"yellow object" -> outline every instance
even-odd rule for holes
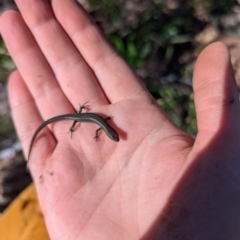
[[[36,187],[32,184],[26,188],[11,204],[3,213],[3,214],[0,218],[0,240],[50,240],[46,228],[43,215],[39,206],[38,200],[35,188]]]

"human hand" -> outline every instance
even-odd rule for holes
[[[63,114],[76,112],[80,104],[88,101],[92,112],[114,116],[110,123],[120,134],[120,143],[114,143],[103,132],[100,136],[101,140],[96,143],[93,138],[96,126],[82,123],[71,139],[66,133],[71,123],[67,121],[53,124],[39,135],[32,150],[30,167],[37,189],[40,203],[51,239],[199,239],[239,239],[239,185],[240,181],[238,144],[240,139],[239,121],[240,117],[238,95],[234,80],[226,47],[220,43],[213,44],[206,48],[199,57],[194,70],[194,88],[198,130],[196,140],[189,136],[173,124],[155,102],[136,75],[108,44],[86,12],[72,0],[64,1],[49,1],[26,0],[16,0],[22,16],[14,11],[5,12],[0,19],[0,31],[18,68],[9,78],[9,97],[15,125],[25,153],[27,155],[31,138],[39,124],[51,117]]]

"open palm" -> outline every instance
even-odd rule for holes
[[[218,233],[222,237],[240,233],[233,230],[235,226],[229,219],[239,215],[240,208],[234,205],[240,194],[238,190],[240,185],[238,146],[240,139],[239,121],[240,117],[238,97],[226,47],[220,43],[213,44],[204,50],[197,62],[194,75],[195,99],[199,132],[195,140],[173,124],[159,107],[135,74],[110,46],[85,11],[73,1],[52,1],[51,6],[47,1],[29,0],[16,0],[22,15],[13,11],[9,11],[2,15],[0,19],[1,33],[18,68],[10,77],[9,86],[10,101],[15,124],[26,155],[27,155],[31,138],[38,125],[48,118],[63,114],[76,112],[80,105],[88,101],[89,111],[103,116],[113,116],[109,123],[119,133],[120,142],[116,143],[109,139],[103,131],[100,135],[100,141],[94,142],[95,125],[86,123],[79,124],[72,138],[67,133],[72,123],[68,121],[58,122],[41,132],[33,147],[30,160],[30,167],[36,186],[49,233],[52,239],[189,239],[207,239],[210,228],[214,239],[236,239],[234,238],[218,238]],[[225,215],[225,220],[218,222],[219,216]],[[227,232],[222,233],[222,224]]]

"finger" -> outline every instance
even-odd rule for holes
[[[204,49],[197,61],[194,72],[194,80],[193,85],[194,89],[198,129],[199,131],[197,139],[201,141],[203,145],[207,145],[219,131],[234,132],[239,129],[240,113],[240,107],[237,89],[231,66],[228,50],[224,44],[217,42],[219,43],[214,43]]]
[[[24,22],[20,14],[14,11],[7,11],[0,17],[0,27],[1,33],[5,41],[10,53],[30,91],[44,119],[47,118],[64,113],[73,111],[72,105],[69,102],[59,85],[49,65],[38,46],[31,33]]]
[[[51,67],[64,92],[74,106],[78,108],[79,104],[90,100],[93,102],[106,101],[106,99],[99,84],[96,79],[91,69],[90,69],[85,61],[57,20],[54,15],[49,1],[27,0],[23,1],[19,0],[16,1],[26,23],[30,29],[43,53]],[[58,1],[58,4],[62,4],[63,1]],[[69,14],[67,18],[71,17]]]
[[[77,47],[88,64],[94,72],[107,96],[112,102],[116,102],[126,98],[130,98],[139,94],[143,97],[148,94],[145,88],[137,76],[121,57],[116,52],[110,45],[108,41],[103,36],[90,17],[82,7],[78,5],[77,1],[71,0],[60,2],[56,0],[52,2],[54,12],[57,18],[76,46]]]
[[[26,157],[29,149],[29,144],[32,137],[32,133],[36,130],[36,126],[37,126],[43,121],[39,113],[34,101],[19,72],[15,71],[9,78],[8,85],[8,92],[11,109],[12,115],[17,132],[20,140],[21,140],[25,155]],[[41,132],[41,138],[38,139],[37,143],[38,147],[34,149],[32,156],[38,156],[33,160],[43,159],[47,159],[46,152],[52,152],[56,144],[55,139],[47,128]],[[42,168],[45,161],[35,162],[34,166],[40,167],[39,166],[40,163]],[[39,149],[44,149],[44,151],[36,151]]]

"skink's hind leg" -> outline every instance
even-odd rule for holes
[[[102,131],[102,128],[98,128],[96,131],[94,139],[96,140],[96,142],[100,140],[99,134],[98,134],[101,129]]]
[[[77,122],[78,121],[74,121],[74,122],[70,128],[69,127],[69,132],[67,132],[71,134],[71,139],[74,131],[75,132],[77,130],[77,126],[76,128],[75,126]]]
[[[110,120],[114,117],[108,116],[104,118],[105,121]]]
[[[69,129],[69,132],[67,132],[71,134],[71,139],[72,137],[73,131],[74,133],[77,129],[77,127],[75,127],[75,126],[77,122],[76,120],[75,120],[72,125]]]
[[[72,125],[69,129],[69,131],[71,134],[71,139],[72,137],[73,131],[74,133],[77,129],[77,127],[75,127],[75,126],[78,121],[75,120]],[[82,105],[80,105],[80,110],[79,108],[78,114],[81,114],[83,109],[84,109],[88,106],[87,103],[89,102],[87,102]]]

